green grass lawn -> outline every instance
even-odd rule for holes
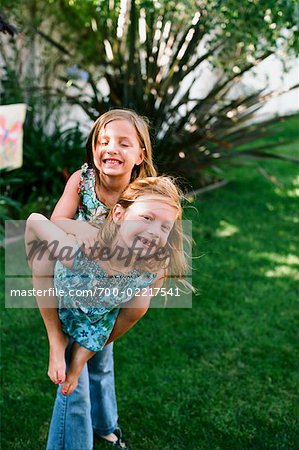
[[[152,309],[133,330],[115,344],[116,383],[120,419],[132,450],[241,450],[245,449],[268,450],[299,449],[298,403],[299,377],[298,327],[299,323],[298,250],[298,165],[287,162],[261,160],[249,162],[244,168],[233,168],[225,173],[230,182],[221,189],[197,197],[193,204],[197,209],[188,209],[185,216],[193,221],[193,238],[198,243],[194,253],[202,257],[193,261],[193,282],[200,294],[193,299],[193,309]],[[5,309],[2,315],[2,421],[3,428],[2,449],[7,450],[39,450],[44,448],[56,389],[47,378],[47,340],[41,319],[37,310],[21,310]],[[299,138],[296,142],[278,150],[290,155],[298,155]],[[293,122],[284,127],[283,135],[294,135],[296,126]],[[274,177],[275,185],[259,173],[260,167]],[[95,449],[107,448],[96,443]]]

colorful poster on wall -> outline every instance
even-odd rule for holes
[[[22,166],[23,154],[23,125],[26,113],[26,104],[15,104],[13,105],[8,105],[0,106],[0,168],[10,170],[18,168]]]

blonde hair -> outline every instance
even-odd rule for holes
[[[154,195],[160,195],[164,197],[166,203],[177,209],[177,217],[168,238],[165,248],[165,253],[168,259],[157,264],[154,260],[154,265],[150,263],[146,269],[150,271],[156,271],[161,269],[165,269],[166,274],[165,278],[171,278],[170,271],[175,274],[175,278],[183,279],[188,267],[186,256],[184,249],[184,242],[185,238],[182,225],[182,208],[181,203],[182,195],[178,188],[171,177],[163,176],[157,177],[149,177],[137,179],[129,185],[121,195],[117,203],[125,209],[129,208],[136,200],[143,196]],[[108,216],[105,224],[99,233],[99,239],[104,244],[108,243],[111,245],[116,237],[118,231],[118,227],[113,221],[113,210],[111,210]],[[142,265],[143,271],[145,266],[143,260]],[[183,283],[190,287],[189,283]]]
[[[138,178],[144,178],[150,176],[156,176],[157,174],[153,164],[152,155],[152,148],[149,131],[149,123],[147,118],[139,115],[132,110],[126,109],[113,109],[101,115],[95,122],[90,132],[86,146],[87,153],[86,160],[89,166],[93,168],[95,173],[97,182],[99,182],[99,175],[94,163],[94,152],[96,148],[99,134],[103,128],[110,122],[117,120],[126,120],[134,126],[139,143],[141,148],[143,148],[143,160],[140,165],[135,165],[132,171],[130,183],[131,182]]]

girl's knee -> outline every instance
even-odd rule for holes
[[[33,221],[39,220],[43,220],[47,218],[43,215],[39,213],[31,213],[28,218],[27,221],[27,223],[29,223]]]
[[[125,308],[123,309],[123,313],[127,321],[135,322],[142,318],[146,313],[148,309],[148,307],[142,307],[138,308]]]
[[[45,218],[42,214],[36,213],[31,213],[28,218],[26,222],[25,237],[26,244],[28,244],[28,240],[30,240],[31,239],[35,229],[34,227],[37,221],[40,220],[38,221],[45,219]]]

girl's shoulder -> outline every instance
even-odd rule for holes
[[[81,177],[81,170],[78,170],[72,174],[69,178],[66,184],[65,188],[65,192],[74,192],[74,191],[78,192],[78,187],[80,183]]]
[[[68,183],[73,183],[78,182],[80,181],[81,173],[81,169],[78,170],[73,173],[72,174],[69,178],[68,181]]]

